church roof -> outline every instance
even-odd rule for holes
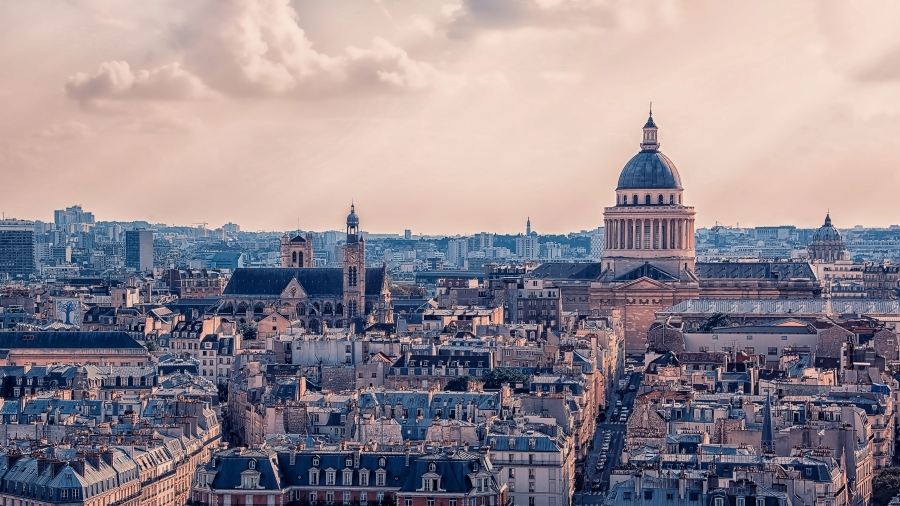
[[[614,281],[633,281],[645,277],[659,281],[668,282],[678,281],[678,278],[648,263],[642,265],[615,278]]]
[[[277,297],[281,295],[291,281],[295,277],[309,296],[332,295],[343,295],[343,269],[339,268],[240,268],[235,270],[223,292],[223,296],[236,295],[248,295]],[[379,295],[385,278],[383,268],[366,268],[366,295]]]
[[[306,239],[301,235],[297,235],[290,240],[291,243],[305,243]]]
[[[77,331],[42,332],[0,332],[0,349],[38,349],[42,348],[49,349],[123,349],[145,349],[145,347],[133,339],[126,331],[107,331],[101,332]]]

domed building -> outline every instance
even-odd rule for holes
[[[591,298],[598,301],[601,309],[619,309],[624,323],[627,350],[638,352],[645,350],[647,331],[654,320],[656,311],[699,296],[699,284],[695,271],[694,226],[695,208],[684,205],[682,180],[675,164],[659,150],[658,129],[651,114],[644,126],[640,152],[627,162],[619,175],[615,206],[604,208],[605,244],[601,267],[602,274],[592,290]]]
[[[808,247],[809,259],[814,262],[818,261],[827,263],[849,259],[849,253],[844,245],[841,233],[833,226],[830,217],[830,213],[827,213],[824,224],[814,233],[812,240]]]

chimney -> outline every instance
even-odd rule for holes
[[[50,461],[47,457],[42,455],[38,458],[37,463],[37,474],[40,475],[47,469],[48,469]]]
[[[100,455],[97,451],[92,451],[83,455],[84,457],[89,464],[95,469],[99,470],[100,466]]]
[[[643,474],[641,470],[638,470],[634,475],[634,491],[636,500],[641,500]]]
[[[77,473],[82,476],[86,475],[85,474],[85,460],[81,457],[69,462],[69,466]]]
[[[100,454],[103,460],[107,465],[111,466],[113,465],[114,455],[112,450],[108,449],[104,449]]]
[[[53,460],[50,464],[51,468],[51,477],[55,477],[66,465],[66,462],[61,461],[57,460]]]

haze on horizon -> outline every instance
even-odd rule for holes
[[[10,218],[52,220],[52,210],[79,203],[102,220],[139,220],[179,224],[236,222],[246,230],[271,230],[340,228],[353,199],[365,230],[380,233],[444,234],[523,231],[527,215],[540,233],[563,233],[601,226],[603,207],[612,205],[619,171],[637,151],[649,101],[653,102],[663,152],[677,164],[685,187],[685,203],[697,208],[698,227],[715,224],[819,226],[828,208],[837,227],[886,226],[898,222],[900,173],[894,160],[900,125],[900,2],[721,2],[548,0],[303,1],[273,0],[121,1],[83,0],[0,1],[0,174],[4,189],[0,209]]]

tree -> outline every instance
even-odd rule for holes
[[[444,391],[451,391],[464,392],[468,390],[468,385],[470,381],[473,381],[473,378],[467,375],[456,377],[449,381],[445,387]]]
[[[890,467],[881,470],[874,478],[872,486],[873,492],[871,503],[872,506],[886,506],[890,501],[894,497],[900,493],[900,468],[896,467]]]
[[[699,329],[700,332],[711,332],[714,328],[731,326],[730,317],[724,313],[715,313],[702,323]]]
[[[483,377],[484,388],[489,389],[499,389],[503,384],[508,383],[514,386],[516,383],[528,383],[529,380],[529,376],[522,373],[519,370],[510,368],[496,368]]]

